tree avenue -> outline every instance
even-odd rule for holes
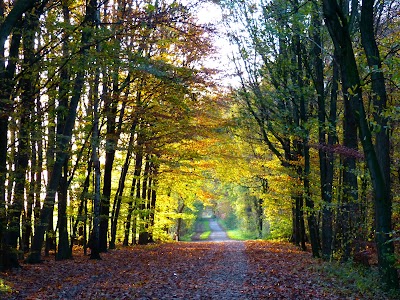
[[[382,284],[389,288],[398,288],[399,284],[397,275],[398,255],[393,245],[398,241],[398,208],[398,182],[391,174],[398,178],[398,153],[397,149],[398,115],[394,112],[398,106],[398,46],[390,44],[399,37],[395,28],[399,21],[395,11],[399,9],[398,3],[369,1],[220,1],[225,16],[227,32],[236,51],[232,54],[241,85],[233,94],[240,106],[241,122],[254,129],[253,136],[247,135],[247,142],[272,154],[279,160],[292,183],[290,190],[292,207],[292,232],[289,238],[305,250],[306,240],[310,242],[313,256],[344,261],[351,259],[369,264],[371,252],[377,251],[378,263]],[[271,191],[273,180],[270,169],[264,168],[258,176],[268,181],[267,195]],[[268,195],[263,204],[266,210]]]
[[[395,1],[327,1],[277,0],[213,1],[212,7],[221,11],[222,17],[218,24],[205,24],[196,16],[199,3],[170,0],[108,1],[3,1],[0,7],[0,267],[2,271],[17,267],[22,263],[39,263],[45,256],[54,255],[56,260],[71,259],[75,251],[90,252],[90,258],[99,260],[105,252],[119,247],[188,239],[203,215],[215,215],[231,234],[240,232],[242,238],[286,239],[304,251],[310,249],[313,257],[327,261],[354,262],[379,269],[381,287],[398,290],[400,210],[399,93],[400,79],[399,16],[400,4]],[[221,55],[213,44],[218,35],[226,35],[233,81],[229,87],[222,85],[218,78],[222,74]],[[209,68],[210,60],[214,60],[215,67]]]

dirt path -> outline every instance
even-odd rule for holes
[[[209,221],[209,225],[211,232],[210,236],[209,236],[208,240],[213,241],[230,241],[230,240],[227,235],[223,228],[220,226],[216,219],[210,219]]]
[[[14,293],[0,296],[0,299],[250,299],[243,296],[245,278],[247,271],[247,261],[244,244],[240,242],[225,243],[217,242],[182,242],[176,243],[128,248],[113,251],[102,255],[102,260],[98,261],[89,259],[81,255],[76,255],[74,260],[57,262],[52,259],[38,265],[24,265],[22,269],[13,271],[3,276],[6,282],[14,288]]]
[[[55,261],[53,257],[47,259],[42,265],[24,265],[22,269],[0,275],[6,284],[14,288],[12,293],[0,295],[0,299],[36,299],[40,300],[57,299],[92,299],[96,300],[113,299],[138,299],[142,300],[153,299],[214,299],[218,300],[237,299],[322,299],[326,300],[337,299],[389,299],[380,295],[362,295],[357,292],[357,288],[353,283],[346,285],[321,273],[318,266],[322,262],[312,258],[310,254],[300,251],[290,244],[258,241],[232,242],[184,242],[144,246],[114,250],[102,255],[102,260],[90,260],[79,252],[74,253],[74,259],[66,261]]]
[[[256,241],[241,242],[229,240],[217,222],[210,222],[210,228],[214,231],[209,242],[182,242],[123,248],[102,254],[102,260],[90,260],[79,251],[74,253],[74,259],[66,261],[55,261],[53,257],[47,258],[42,265],[23,265],[22,269],[0,275],[6,284],[14,288],[12,293],[0,294],[0,299],[36,299],[40,300],[55,299],[118,299],[122,300],[129,299],[151,300],[156,299],[214,299],[218,300],[239,299],[327,299],[389,299],[379,295],[365,295],[359,294],[356,287],[349,284],[348,288],[328,276],[321,273],[318,265],[322,262],[312,258],[310,253],[304,252],[287,243]]]

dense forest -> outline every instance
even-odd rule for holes
[[[57,261],[71,258],[76,245],[86,252],[90,247],[90,259],[100,259],[103,252],[122,246],[183,239],[189,235],[197,218],[206,210],[217,216],[227,229],[239,229],[250,238],[286,239],[323,260],[358,261],[368,264],[372,253],[376,253],[382,284],[390,288],[399,288],[400,173],[399,132],[400,110],[400,3],[395,0],[330,1],[230,0],[185,2],[165,0],[70,1],[2,0],[0,11],[0,269],[16,268],[22,259],[29,263],[39,263],[43,255],[54,255]],[[215,22],[201,20],[206,10],[218,12]]]

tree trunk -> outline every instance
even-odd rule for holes
[[[176,234],[176,241],[180,241],[181,232],[182,224],[183,221],[181,217],[178,217],[177,221]],[[182,214],[183,211],[185,207],[185,205],[183,202],[182,204],[179,208],[178,206],[178,214]]]
[[[296,142],[298,150],[297,151],[298,155],[304,157],[304,165],[303,170],[298,172],[303,182],[303,187],[305,202],[307,209],[307,219],[313,257],[319,257],[319,237],[318,226],[315,214],[314,203],[311,197],[309,177],[310,175],[310,158],[308,140],[309,142],[309,130],[306,128],[308,120],[307,109],[308,108],[304,94],[304,81],[305,75],[303,58],[302,47],[299,34],[300,31],[295,23],[295,34],[293,38],[293,50],[294,54],[293,63],[296,67],[295,71],[291,73],[297,89],[292,90],[295,98],[293,101],[298,100],[298,105],[294,105],[293,115],[294,117],[295,123],[299,128],[301,132],[301,142]],[[296,11],[299,7],[299,2],[295,0],[294,4]]]
[[[20,110],[19,114],[20,118],[19,122],[18,141],[18,146],[16,154],[16,161],[14,178],[15,182],[14,195],[12,204],[9,210],[9,219],[8,242],[11,247],[17,248],[17,241],[20,236],[20,230],[21,214],[24,210],[27,170],[29,161],[31,145],[30,135],[33,130],[31,116],[33,112],[35,104],[34,100],[35,88],[37,73],[33,71],[32,62],[34,58],[34,36],[37,30],[38,24],[38,17],[30,13],[26,13],[22,28],[23,50],[24,57],[23,62],[26,67],[23,72],[24,76],[21,78],[20,83],[22,89]]]
[[[298,246],[300,246],[303,251],[307,251],[306,242],[305,226],[304,221],[304,213],[303,208],[304,204],[303,195],[300,195],[292,197],[294,204],[293,208],[293,212],[294,232],[293,243]]]
[[[329,32],[337,50],[340,60],[344,94],[348,93],[350,103],[358,122],[360,138],[363,148],[367,163],[371,176],[374,192],[376,241],[378,250],[378,261],[384,283],[390,288],[398,288],[398,282],[396,269],[394,267],[394,249],[393,244],[390,238],[391,228],[391,200],[386,179],[389,174],[384,174],[385,171],[378,158],[372,140],[372,134],[367,121],[362,97],[362,93],[359,75],[348,28],[346,17],[334,1],[324,0],[323,5],[324,13]],[[364,7],[364,18],[363,26],[365,26],[366,20],[370,21],[366,14],[370,14],[368,7]],[[364,42],[366,42],[365,37],[364,31]],[[365,5],[370,5],[366,1]]]
[[[148,227],[147,204],[148,183],[150,178],[150,158],[149,154],[147,154],[145,160],[146,161],[142,178],[142,193],[140,199],[140,210],[139,214],[140,224],[139,233],[139,237],[138,241],[139,245],[144,245],[148,243],[149,239]]]
[[[56,260],[71,259],[72,255],[71,249],[69,245],[68,231],[67,224],[67,189],[67,169],[64,165],[64,173],[60,180],[58,198],[58,228],[59,236],[58,234],[59,240],[58,247],[56,256]]]
[[[344,100],[345,115],[344,122],[344,139],[343,143],[346,148],[350,149],[357,150],[358,146],[357,135],[357,125],[356,112],[354,108],[354,103],[357,97],[361,97],[361,92],[360,85],[356,83],[358,75],[353,52],[347,20],[342,20],[343,27],[340,25],[337,12],[333,12],[335,20],[333,25],[332,18],[327,18],[327,9],[332,10],[333,7],[325,5],[327,1],[324,1],[324,12],[328,28],[334,43],[341,74]],[[342,220],[342,244],[344,248],[343,260],[347,260],[350,256],[351,250],[352,239],[354,235],[354,229],[352,225],[354,218],[353,209],[358,198],[358,189],[356,171],[356,158],[350,154],[343,157],[343,192],[342,199],[343,203]],[[339,5],[331,3],[335,10],[340,10]]]
[[[87,172],[87,174],[85,180],[83,184],[83,189],[80,195],[79,200],[79,204],[77,217],[72,229],[72,236],[70,248],[72,250],[74,239],[77,238],[78,242],[84,238],[83,233],[84,232],[78,232],[78,236],[77,234],[79,222],[83,222],[86,223],[87,215],[85,212],[86,211],[85,209],[87,200],[87,196],[90,184],[90,180],[92,172],[92,160],[90,159],[88,163]]]
[[[115,196],[114,201],[111,220],[111,233],[110,246],[109,244],[110,249],[114,249],[115,247],[116,236],[117,226],[120,210],[122,199],[123,192],[125,187],[126,176],[127,176],[135,144],[134,142],[136,130],[137,121],[134,120],[130,130],[130,138],[124,165],[123,166],[120,177],[117,191]]]
[[[361,39],[371,73],[371,82],[373,95],[374,115],[374,119],[378,126],[375,136],[375,144],[376,158],[372,157],[369,159],[370,163],[371,176],[373,180],[375,192],[375,204],[376,240],[378,252],[378,264],[384,280],[388,288],[399,288],[398,275],[395,267],[394,246],[390,235],[392,231],[391,216],[392,218],[392,209],[390,169],[390,151],[389,132],[387,128],[388,122],[387,118],[382,115],[387,107],[387,96],[379,49],[376,42],[374,34],[374,19],[373,15],[374,7],[374,0],[363,0],[362,3],[360,28],[361,34]],[[366,126],[365,129],[370,130]],[[365,146],[370,148],[370,145]],[[382,185],[375,181],[382,183]]]
[[[314,43],[312,54],[312,60],[314,64],[314,68],[313,81],[317,96],[318,110],[318,134],[319,150],[318,148],[320,171],[320,178],[321,198],[323,202],[322,211],[322,258],[329,261],[332,256],[332,211],[331,207],[332,197],[333,171],[333,166],[330,160],[333,156],[330,148],[326,149],[327,141],[325,136],[330,135],[333,129],[331,121],[326,124],[326,107],[324,81],[324,76],[322,54],[322,46],[321,34],[322,24],[318,5],[314,4],[312,15],[312,36]],[[331,117],[333,112],[334,119],[336,116],[336,110],[332,110],[331,106]],[[337,85],[336,81],[332,83]],[[334,76],[332,80],[336,80]]]
[[[94,95],[95,102],[94,100],[93,112],[94,118],[93,125],[92,148],[92,157],[95,181],[94,184],[94,190],[93,209],[94,213],[93,218],[93,226],[92,233],[91,250],[90,259],[101,259],[100,255],[99,240],[100,209],[100,178],[101,174],[100,169],[100,163],[97,152],[98,151],[99,133],[99,117],[98,110],[99,102],[97,92]]]
[[[152,171],[151,173],[153,178],[151,187],[150,191],[151,195],[149,203],[150,204],[149,209],[149,225],[153,228],[154,228],[155,220],[155,215],[157,196],[157,185],[158,181],[157,177],[158,173],[158,167],[159,166],[154,163],[152,163]],[[153,237],[153,231],[149,231],[149,242],[154,242]]]
[[[8,143],[7,134],[0,134],[0,226],[1,248],[1,256],[0,267],[3,269],[9,269],[15,267],[19,267],[19,264],[16,253],[16,249],[9,246],[8,237],[7,215],[6,202],[6,174],[8,173],[7,166]],[[6,68],[4,59],[1,60],[0,101],[0,132],[8,133],[9,128],[9,118],[12,107],[10,103],[11,95],[15,85],[15,79],[16,61],[18,60],[19,50],[22,35],[21,34],[20,29],[15,30],[11,40],[9,51],[9,57]],[[2,54],[0,58],[4,58],[4,43],[0,45],[0,50]],[[12,181],[10,180],[8,188],[12,189]],[[18,26],[23,25],[19,21]],[[11,195],[12,193],[7,194]]]
[[[323,192],[322,198],[324,201],[322,223],[322,255],[324,260],[330,260],[333,253],[333,209],[332,205],[333,195],[334,162],[334,156],[333,151],[330,151],[337,140],[336,126],[337,114],[337,98],[339,74],[339,68],[335,57],[334,55],[333,65],[332,84],[331,91],[330,104],[328,140],[328,151],[325,155],[325,170],[326,174],[324,180],[325,184],[321,188],[321,192]],[[323,181],[321,179],[321,186]]]
[[[35,227],[35,234],[33,240],[31,252],[27,258],[27,262],[32,263],[38,263],[41,259],[41,250],[45,234],[54,206],[55,200],[55,196],[62,174],[62,168],[68,156],[68,150],[76,117],[78,104],[81,97],[82,89],[84,85],[84,79],[85,71],[81,67],[77,72],[72,92],[72,95],[64,130],[58,146],[59,156],[58,154],[52,171],[50,180],[47,186],[46,197],[40,215],[40,222]],[[91,30],[82,30],[82,46],[80,51],[81,59],[81,65],[85,67],[87,59],[88,43],[91,37]],[[89,23],[89,27],[93,25],[96,17],[97,4],[96,0],[91,0],[88,4],[86,11],[86,17],[85,21]]]
[[[101,252],[107,252],[107,237],[109,221],[110,208],[110,204],[112,181],[112,172],[116,150],[116,146],[118,142],[118,137],[115,131],[115,126],[116,111],[117,103],[114,103],[113,98],[106,89],[108,88],[106,83],[103,89],[103,95],[105,99],[104,107],[107,120],[106,147],[106,152],[104,168],[103,186],[101,202],[101,209],[100,213],[101,217],[100,222],[100,243],[99,247]],[[104,76],[108,76],[105,73]]]
[[[68,186],[68,168],[69,154],[65,160],[62,167],[62,172],[63,174],[60,179],[58,190],[58,232],[59,230],[58,249],[56,259],[59,260],[68,259],[72,257],[72,253],[69,244],[67,221],[68,221],[67,214]],[[59,105],[57,109],[57,144],[60,144],[60,137],[63,133],[66,121],[68,108],[68,94],[70,91],[70,79],[68,67],[64,66],[60,72],[59,101]],[[64,32],[63,37],[62,51],[64,60],[68,59],[70,54],[67,34]],[[68,5],[65,0],[62,3],[63,19],[66,24],[70,24],[69,9]]]
[[[132,180],[132,184],[130,194],[130,198],[127,218],[125,228],[124,245],[128,245],[129,241],[129,236],[131,229],[132,224],[133,241],[135,244],[136,240],[136,220],[137,216],[134,213],[137,207],[137,202],[140,198],[141,188],[140,178],[142,170],[143,158],[143,147],[141,134],[139,133],[137,148],[135,163],[134,175]]]
[[[37,148],[38,141],[35,136],[37,131],[39,130],[38,126],[33,126],[33,129],[30,134],[31,134],[30,141],[31,139],[32,150],[30,158],[31,159],[30,178],[29,186],[27,196],[26,210],[23,216],[22,227],[23,225],[21,238],[22,240],[22,249],[25,253],[29,252],[30,246],[31,237],[33,232],[32,228],[32,223],[33,209],[35,202],[35,191],[37,183],[36,180],[36,176],[38,160]],[[34,124],[38,122],[39,121],[35,121]]]

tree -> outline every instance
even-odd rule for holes
[[[84,83],[85,70],[82,68],[77,71],[74,82],[71,99],[69,104],[68,113],[60,142],[57,144],[59,153],[57,156],[46,191],[46,196],[44,204],[41,210],[39,223],[35,227],[35,233],[30,254],[27,259],[27,262],[32,263],[38,263],[41,258],[41,250],[45,234],[53,209],[55,201],[55,196],[61,177],[62,168],[68,156],[68,150],[77,111],[77,107],[81,96]],[[90,28],[96,23],[96,18],[97,4],[96,0],[92,0],[87,4],[84,24]],[[80,51],[82,65],[86,65],[86,56],[88,44],[90,42],[91,34],[91,30],[82,30],[82,43]]]
[[[390,236],[392,229],[391,217],[392,215],[391,188],[390,147],[388,125],[388,118],[383,115],[388,106],[384,75],[382,68],[381,57],[374,34],[374,1],[368,0],[362,0],[360,27],[362,44],[365,52],[370,70],[373,104],[376,109],[373,116],[376,123],[379,127],[375,133],[375,143],[374,147],[376,154],[376,158],[370,153],[369,166],[374,185],[375,193],[376,242],[377,242],[379,264],[384,280],[389,287],[399,287],[397,272],[393,265],[394,246]],[[371,141],[368,142],[364,147],[371,147]],[[366,130],[370,131],[369,126]],[[368,132],[363,134],[370,134]]]
[[[390,238],[391,226],[391,199],[388,179],[390,175],[384,172],[388,170],[386,165],[388,161],[387,156],[389,149],[387,141],[387,135],[384,133],[377,139],[383,143],[376,151],[372,139],[372,133],[367,118],[362,97],[361,80],[359,75],[349,30],[349,24],[345,13],[336,2],[323,0],[323,9],[326,23],[338,54],[338,58],[341,69],[342,86],[343,92],[348,98],[348,110],[356,117],[360,138],[371,177],[374,191],[376,241],[378,250],[379,266],[382,273],[385,284],[390,288],[398,288],[398,283],[397,272],[393,264],[393,257],[394,251],[393,242]],[[367,1],[363,1],[362,15],[362,37],[369,64],[379,67],[380,66],[375,64],[379,61],[379,53],[373,53],[377,57],[371,58],[372,51],[376,51],[376,47],[370,31],[372,24],[367,25],[366,22],[371,22],[372,7],[372,3]],[[374,83],[376,95],[385,96],[375,85],[382,86],[381,80],[377,79],[376,83]],[[375,120],[383,129],[386,121],[387,120],[380,118]],[[385,103],[385,98],[383,98],[381,104],[383,109]],[[372,46],[365,44],[372,42]],[[382,75],[373,75],[379,78]]]
[[[0,131],[4,133],[8,132],[10,112],[13,102],[11,98],[11,94],[14,88],[15,81],[16,61],[17,56],[21,39],[21,33],[17,31],[20,30],[22,25],[22,15],[29,10],[35,5],[36,1],[30,1],[20,0],[15,3],[7,15],[5,15],[5,2],[1,4],[0,14],[2,18],[0,26],[0,54],[1,58],[0,67],[0,77],[2,82],[0,100]],[[0,140],[0,239],[2,250],[0,266],[2,269],[17,266],[18,262],[7,245],[14,244],[15,237],[11,238],[6,232],[7,228],[6,213],[6,202],[5,198],[6,192],[7,156],[8,139],[6,134],[2,134]],[[8,63],[6,68],[5,44],[7,39],[14,29],[14,33],[9,50]],[[25,157],[20,157],[22,165],[20,169],[20,174],[24,173],[23,168]],[[16,214],[20,208],[17,207],[13,217],[16,218]],[[11,224],[12,227],[16,226],[14,218]],[[11,229],[15,232],[16,228]]]
[[[68,176],[70,155],[67,155],[62,167],[62,173],[59,184],[58,191],[58,220],[57,225],[59,233],[59,238],[58,249],[56,257],[59,260],[71,258],[72,254],[70,250],[68,235],[67,214],[68,190]],[[58,94],[58,102],[59,104],[56,110],[57,111],[56,142],[57,148],[62,139],[63,131],[65,127],[67,118],[69,94],[71,89],[70,82],[70,73],[69,66],[64,66],[60,72],[60,82]],[[64,30],[63,37],[62,50],[64,59],[67,60],[70,55],[69,34],[66,29]],[[62,12],[64,21],[67,27],[71,25],[69,7],[67,1],[62,1]],[[49,241],[46,241],[47,249],[56,246],[47,244],[53,239],[48,237]],[[52,220],[51,216],[48,225],[49,223],[49,230],[53,230]]]

